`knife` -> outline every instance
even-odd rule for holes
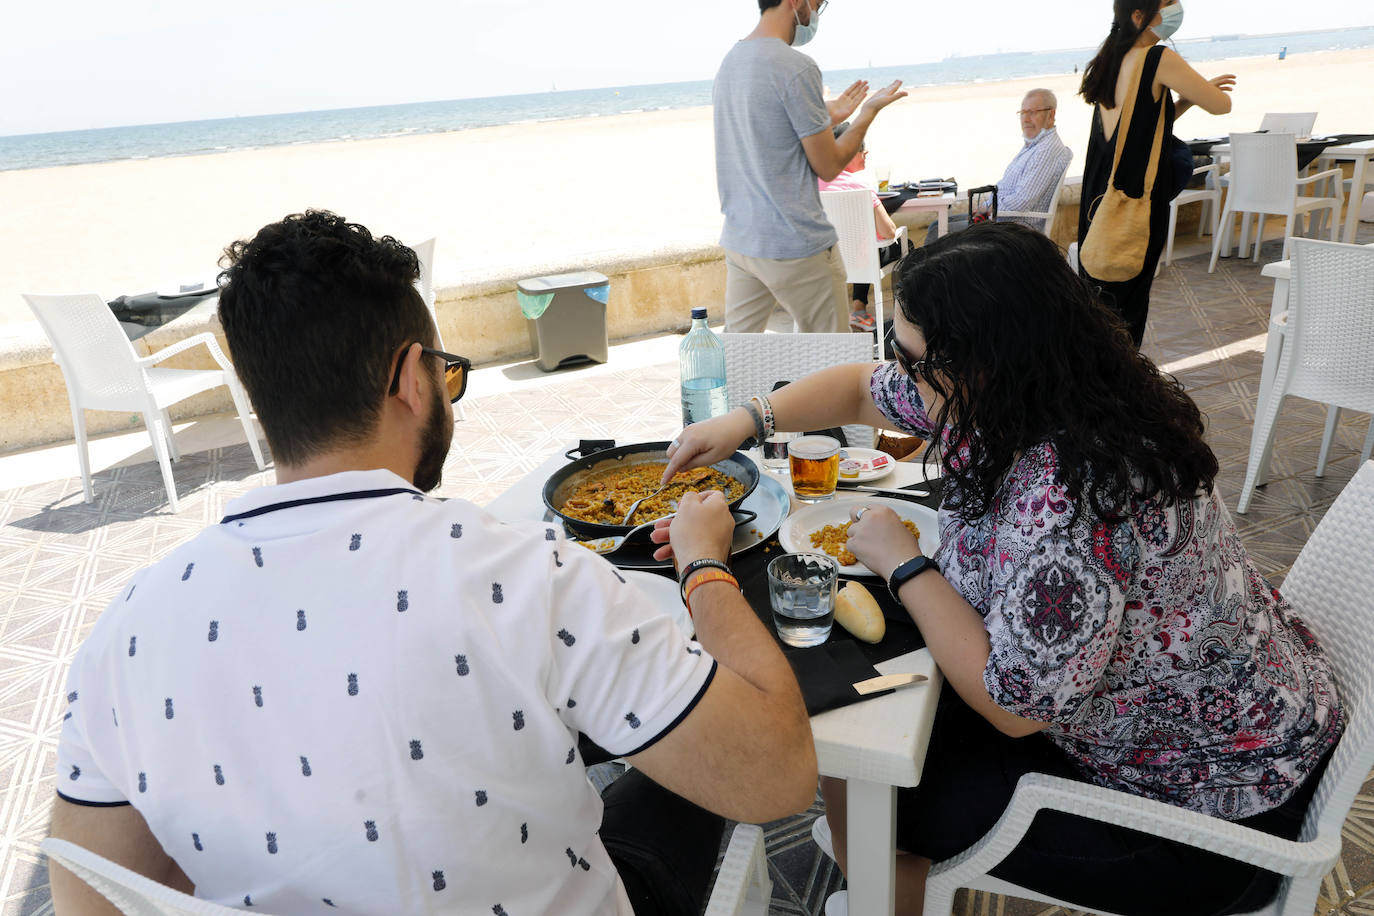
[[[861,492],[889,495],[911,499],[920,499],[929,498],[931,494],[928,490],[920,489],[898,489],[874,487],[860,485],[845,488],[845,489]]]
[[[885,690],[897,688],[927,681],[926,675],[911,673],[884,675],[857,682],[852,685],[854,690],[861,696]]]

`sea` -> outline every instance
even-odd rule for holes
[[[264,147],[394,137],[506,125],[696,107],[710,104],[711,81],[704,80],[327,110],[0,137],[0,171],[112,161],[209,154]],[[1039,52],[1017,52],[951,57],[937,62],[831,71],[824,74],[828,85],[841,88],[858,78],[877,86],[899,78],[912,87],[963,84],[1067,73],[1084,66],[1096,49],[1080,48]],[[1189,62],[1374,47],[1374,26],[1258,36],[1232,35],[1177,42],[1174,46]]]

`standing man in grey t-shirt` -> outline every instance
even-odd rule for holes
[[[868,89],[866,82],[855,82],[835,101],[825,102],[820,71],[814,61],[794,49],[812,38],[828,0],[758,0],[761,14],[757,27],[728,53],[714,81],[713,98],[718,188],[725,220],[721,243],[726,251],[726,331],[763,332],[775,303],[781,303],[803,332],[839,332],[847,328],[848,308],[843,264],[835,247],[838,237],[822,211],[816,179],[833,180],[857,152],[877,112],[905,95],[899,80],[871,95],[853,118],[850,128],[836,140],[831,128],[851,116]]]

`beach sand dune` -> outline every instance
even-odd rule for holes
[[[288,213],[311,207],[327,208],[408,242],[439,236],[439,285],[476,275],[519,274],[528,262],[594,265],[611,255],[715,243],[720,229],[709,107],[383,139],[266,148],[221,154],[0,172],[0,324],[31,320],[19,293],[95,291],[108,298],[212,277],[223,246]],[[1026,89],[1044,85],[1059,94],[1059,132],[1076,153],[1071,173],[1080,173],[1091,112],[1075,95],[1079,77],[1071,74],[984,84],[920,88],[881,115],[869,136],[870,166],[887,164],[895,179],[955,176],[963,187],[995,181],[1020,144],[1015,112]],[[1264,112],[1318,110],[1317,132],[1374,132],[1374,97],[1367,91],[1374,49],[1201,63],[1205,76],[1234,71],[1239,77],[1233,113],[1222,118],[1191,111],[1176,126],[1180,137],[1206,137],[1255,128]]]

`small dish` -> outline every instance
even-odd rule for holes
[[[823,503],[810,505],[795,512],[784,521],[778,532],[780,545],[789,552],[815,552],[819,549],[811,545],[810,534],[828,525],[837,525],[850,521],[850,509],[858,505],[884,506],[892,509],[901,518],[912,521],[920,532],[919,543],[922,554],[934,557],[939,547],[938,517],[935,510],[919,504],[901,500],[846,494]],[[861,563],[839,566],[840,574],[852,576],[875,576],[873,572]]]
[[[862,466],[857,476],[848,477],[842,476],[838,479],[839,486],[864,484],[887,476],[895,467],[896,459],[877,449],[847,447],[843,448],[842,461],[847,454],[848,459],[860,462]],[[881,459],[887,459],[878,467],[872,467],[873,463]]]

